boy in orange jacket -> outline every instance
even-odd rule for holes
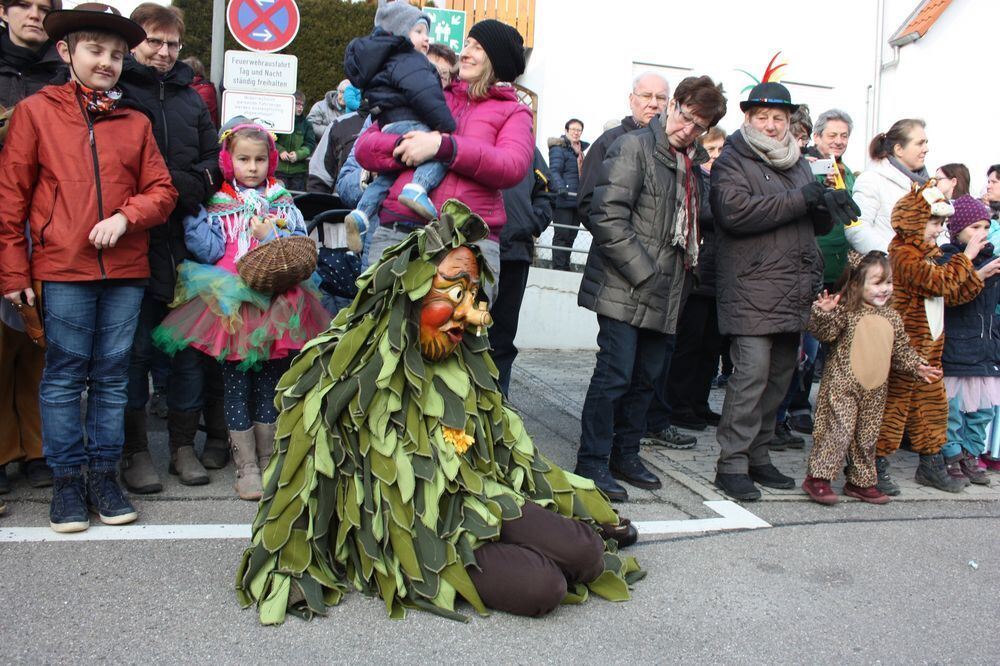
[[[0,162],[0,270],[0,292],[17,307],[33,306],[40,296],[47,343],[45,368],[40,386],[43,450],[54,476],[49,525],[57,532],[82,531],[89,526],[88,507],[105,523],[117,525],[133,522],[138,516],[118,483],[118,465],[124,438],[123,423],[126,401],[128,361],[148,269],[148,228],[165,222],[178,198],[153,136],[149,120],[140,111],[124,108],[116,85],[127,52],[146,39],[142,28],[103,3],[82,3],[73,10],[52,11],[43,26],[72,72],[69,84],[49,87],[16,105]],[[87,389],[86,444],[80,422],[81,394]],[[30,225],[31,252],[23,231],[25,219]],[[41,283],[41,293],[35,294],[32,280]]]

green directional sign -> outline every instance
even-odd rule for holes
[[[430,35],[430,42],[446,45],[458,54],[463,48],[466,28],[466,13],[462,11],[426,7],[422,10],[431,18]]]

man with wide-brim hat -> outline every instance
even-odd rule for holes
[[[808,322],[811,304],[822,286],[823,261],[814,237],[831,229],[830,207],[835,207],[838,219],[844,216],[829,189],[815,179],[789,128],[790,115],[797,109],[786,86],[768,80],[755,86],[740,107],[745,113],[745,123],[727,139],[723,151],[712,167],[710,204],[716,221],[719,325],[721,334],[732,336],[731,354],[736,369],[729,383],[717,435],[721,448],[715,483],[727,495],[744,501],[761,498],[755,482],[770,488],[794,488],[795,482],[772,465],[768,445],[774,434],[776,412],[789,384],[796,362],[800,335]]]
[[[146,40],[146,34],[141,26],[120,14],[116,8],[104,3],[88,2],[79,4],[75,8],[50,12],[44,21],[45,30],[53,41],[57,41],[74,32],[94,31],[120,35],[126,42],[130,50]]]

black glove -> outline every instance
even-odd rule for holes
[[[808,209],[812,209],[823,203],[824,193],[827,188],[822,184],[814,180],[800,188],[805,200]]]
[[[846,190],[826,189],[823,195],[823,202],[831,217],[831,221],[835,224],[849,225],[861,215],[860,209]]]

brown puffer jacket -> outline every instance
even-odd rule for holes
[[[828,213],[821,209],[808,210],[801,188],[814,180],[808,162],[803,158],[786,170],[778,170],[763,161],[748,145],[738,130],[727,139],[723,151],[712,167],[710,203],[714,215],[716,242],[717,301],[720,332],[725,335],[764,335],[798,332],[806,329],[812,303],[822,286],[823,260],[814,236],[829,232],[831,225]]]
[[[610,148],[600,170],[586,227],[594,235],[578,297],[578,304],[599,314],[637,327],[670,334],[675,332],[683,295],[693,279],[684,265],[684,251],[670,244],[671,229],[674,223],[675,199],[676,157],[670,148],[660,118],[654,118],[647,127],[621,136]],[[697,170],[708,154],[699,150],[693,169]]]

